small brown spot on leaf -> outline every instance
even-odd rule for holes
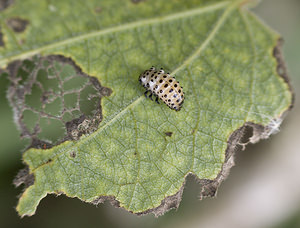
[[[101,91],[100,91],[103,97],[104,96],[110,96],[112,92],[112,90],[111,89],[106,87],[102,87]]]
[[[173,133],[174,132],[165,132],[165,135],[169,137],[171,137]]]
[[[132,3],[137,4],[145,1],[147,0],[131,0]]]
[[[48,159],[46,163],[47,164],[52,162],[53,160],[52,159]]]
[[[94,12],[98,14],[102,12],[103,8],[102,10],[102,7],[96,7],[94,10]]]
[[[21,39],[17,42],[21,45],[23,45],[25,43],[25,39]]]
[[[0,26],[0,47],[4,47],[5,45],[3,37],[3,34]]]
[[[13,4],[14,0],[0,0],[0,11],[3,11],[4,10],[12,4]]]
[[[7,26],[11,28],[14,32],[20,33],[24,31],[29,23],[29,21],[27,20],[16,17],[14,18],[9,18],[6,22]]]
[[[76,151],[71,151],[70,153],[70,157],[75,158],[76,156]]]

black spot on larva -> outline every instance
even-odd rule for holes
[[[169,80],[170,84],[173,80],[171,79]]]
[[[156,90],[158,87],[158,85],[156,85],[155,88]]]
[[[179,99],[175,101],[178,102],[176,103],[180,102],[180,99]]]
[[[168,99],[168,102],[171,102],[171,99]]]
[[[147,75],[149,75],[149,72],[147,72]]]
[[[157,76],[155,76],[155,79],[157,79]]]
[[[181,89],[179,89],[178,92],[181,93]]]
[[[173,89],[170,89],[169,91],[170,93],[173,92]]]
[[[166,99],[167,95],[167,94],[165,94],[164,96]]]
[[[163,78],[166,78],[168,76],[164,75]]]
[[[143,77],[144,78],[146,78],[145,74]]]
[[[15,32],[20,33],[24,31],[29,23],[29,21],[27,21],[27,20],[16,17],[12,18],[9,18],[6,22],[7,26],[13,30]]]
[[[150,86],[148,82],[147,85],[148,88]]]
[[[163,93],[162,89],[161,91],[160,89],[160,93]]]
[[[173,97],[176,98],[177,96],[177,94],[174,94]]]
[[[164,87],[167,88],[168,86],[168,84],[165,84]]]
[[[162,83],[163,81],[164,80],[160,79],[159,83]]]
[[[177,86],[177,84],[174,84],[175,89]]]
[[[153,79],[151,79],[151,82],[153,82]]]

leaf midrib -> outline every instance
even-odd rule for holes
[[[83,34],[50,44],[42,46],[38,48],[23,52],[23,53],[4,58],[0,60],[0,67],[5,67],[8,62],[19,59],[23,59],[28,58],[36,54],[52,49],[66,45],[76,42],[80,42],[80,41],[94,37],[112,33],[120,31],[128,30],[139,27],[152,24],[164,22],[181,18],[189,17],[216,10],[220,9],[228,5],[230,1],[222,1],[222,2],[210,5],[205,7],[192,9],[186,11],[159,17],[143,20],[138,21],[117,26],[104,29]]]

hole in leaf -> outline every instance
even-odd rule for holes
[[[40,132],[37,136],[41,139],[46,139],[53,142],[56,142],[58,139],[63,137],[65,133],[63,124],[60,120],[47,118],[41,118],[39,122]]]
[[[23,121],[26,126],[28,126],[29,133],[30,132],[34,132],[36,127],[37,127],[36,124],[39,120],[39,118],[38,114],[33,112],[30,110],[25,110],[23,113]]]
[[[251,126],[246,125],[244,128],[242,137],[240,139],[239,143],[242,144],[248,144],[250,140],[250,139],[253,135],[253,127]]]
[[[12,18],[9,18],[6,22],[7,26],[13,30],[13,31],[17,33],[21,33],[21,32],[25,31],[26,28],[29,23],[29,21],[27,20],[16,17]]]
[[[21,136],[31,138],[31,147],[40,148],[49,148],[53,145],[58,144],[66,140],[78,140],[82,134],[89,134],[97,130],[99,124],[102,118],[101,109],[101,97],[111,95],[111,89],[101,86],[97,79],[82,72],[80,68],[69,58],[61,56],[49,56],[43,57],[39,56],[35,56],[31,58],[21,61],[15,61],[9,64],[6,70],[10,78],[11,84],[8,90],[8,98],[14,110],[17,124],[21,130]]]

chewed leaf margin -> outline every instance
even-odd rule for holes
[[[35,148],[48,149],[65,141],[78,140],[84,134],[90,134],[99,128],[98,126],[102,119],[101,100],[103,96],[108,96],[112,93],[111,89],[101,86],[97,78],[88,75],[80,69],[71,58],[67,58],[61,55],[51,55],[43,57],[38,55],[21,61],[17,60],[10,63],[5,70],[11,83],[7,91],[7,97],[14,111],[14,119],[16,124],[20,130],[22,138],[30,138],[32,144],[26,149]],[[48,139],[38,136],[43,131],[47,131],[47,127],[42,129],[39,122],[41,118],[47,118],[56,120],[61,122],[65,129],[65,135],[56,142],[52,142]],[[99,99],[95,103],[93,114],[89,115],[85,114],[81,99],[82,92],[88,88],[90,88],[94,90],[93,98]],[[51,104],[51,100],[58,100],[64,105],[61,108],[61,113],[53,114],[46,111],[44,106]],[[35,124],[35,126],[28,126],[25,121],[24,112],[29,111],[39,116],[39,120]],[[78,79],[85,80],[85,84],[76,89],[69,90],[63,85],[65,79],[67,84],[72,80]],[[36,96],[39,98],[42,108],[26,103],[27,96]],[[73,94],[77,98],[76,107],[67,108],[67,102],[64,96],[69,96]],[[64,72],[64,76],[59,75],[54,66],[59,66],[62,73],[67,66],[74,71],[69,72]],[[55,82],[55,87],[45,87],[44,83],[50,81]],[[73,118],[64,119],[63,115],[68,114],[76,111],[76,114],[71,114]],[[42,93],[38,94],[34,92],[34,86],[41,89]],[[51,75],[39,74],[42,72],[49,72],[52,71]],[[45,63],[50,65],[45,67]]]

